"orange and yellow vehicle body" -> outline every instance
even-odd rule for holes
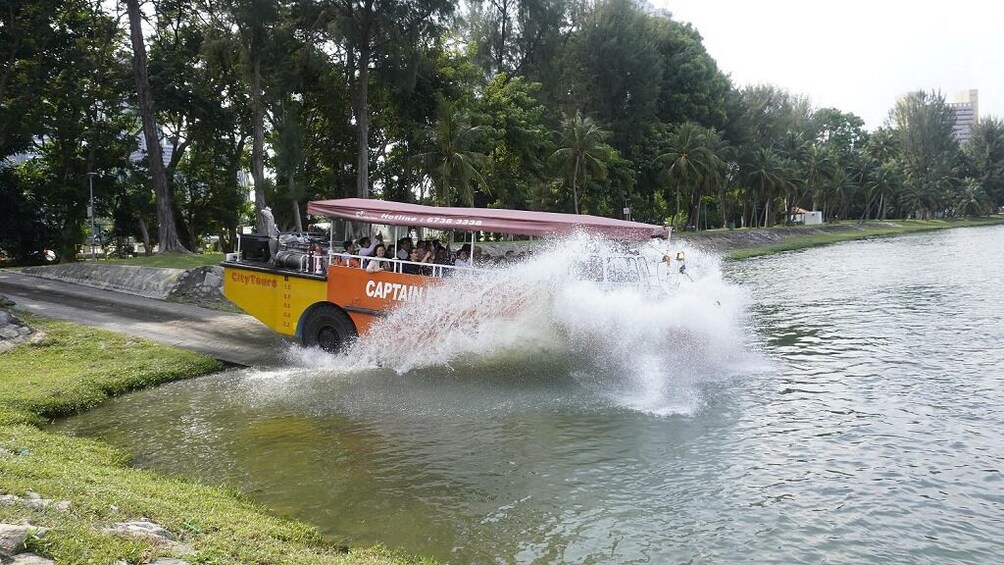
[[[372,273],[360,268],[332,265],[327,268],[327,276],[235,263],[225,263],[224,295],[232,302],[273,330],[284,335],[299,337],[307,313],[316,306],[327,303],[337,307],[346,313],[354,325],[357,334],[362,335],[366,333],[376,318],[384,315],[402,303],[419,300],[429,285],[438,284],[440,278],[383,271]]]

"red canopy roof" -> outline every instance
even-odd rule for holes
[[[560,236],[579,231],[583,231],[621,240],[646,240],[652,237],[669,237],[670,228],[666,227],[594,216],[500,209],[437,207],[369,199],[349,198],[309,202],[307,208],[309,214],[384,225],[417,226],[448,230],[477,231],[539,236]]]

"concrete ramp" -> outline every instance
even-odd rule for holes
[[[166,299],[174,287],[178,279],[185,271],[180,269],[145,267],[122,265],[98,265],[86,263],[75,263],[25,268],[20,270],[22,274],[83,286],[125,293],[149,298]]]

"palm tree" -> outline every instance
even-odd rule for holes
[[[713,167],[710,175],[705,176],[706,186],[709,193],[715,193],[719,206],[722,219],[722,228],[726,227],[728,223],[729,210],[726,204],[726,193],[736,179],[738,171],[738,164],[735,159],[737,152],[727,141],[723,140],[717,130],[711,129],[708,139],[708,149],[714,157]]]
[[[808,149],[804,163],[805,183],[805,191],[796,197],[792,203],[793,206],[798,205],[807,194],[812,194],[812,209],[816,209],[816,197],[820,194],[822,185],[833,177],[837,162],[832,150],[821,144],[813,144]]]
[[[417,156],[425,169],[425,173],[432,181],[437,202],[449,205],[458,197],[468,206],[473,205],[474,197],[473,183],[477,182],[488,191],[488,185],[479,170],[487,156],[472,149],[481,135],[487,128],[483,126],[471,126],[461,114],[450,104],[443,104],[441,115],[429,133],[429,141],[433,149]]]
[[[987,196],[979,182],[975,179],[971,178],[965,178],[963,182],[962,186],[957,195],[955,205],[956,211],[964,217],[975,216],[979,216],[993,206],[988,206],[988,200]]]
[[[756,188],[757,192],[764,202],[763,227],[768,227],[768,222],[770,215],[770,201],[776,197],[776,193],[790,183],[790,172],[784,159],[775,151],[771,149],[759,149],[754,152],[750,166],[750,171],[747,176],[750,186]],[[755,218],[751,225],[756,225]]]
[[[551,159],[559,163],[559,166],[570,179],[573,193],[574,213],[579,215],[578,181],[589,173],[600,179],[606,178],[606,161],[610,158],[612,149],[603,142],[609,133],[600,128],[591,118],[582,116],[578,111],[574,117],[566,117],[562,122],[562,130],[560,148],[551,155]]]
[[[723,190],[728,181],[728,164],[726,160],[732,155],[731,147],[724,141],[715,129],[706,129],[703,138],[703,149],[701,153],[705,156],[706,160],[697,190],[694,195],[694,201],[693,212],[688,220],[691,225],[700,226],[701,205],[704,196],[719,193]]]
[[[839,219],[843,219],[846,215],[847,205],[849,201],[853,190],[855,186],[850,174],[846,169],[840,168],[836,168],[827,185],[826,192],[827,196],[824,200],[823,218],[832,217]],[[827,213],[826,204],[832,198],[832,206],[829,213]]]
[[[664,163],[663,174],[669,179],[676,182],[676,209],[674,220],[680,216],[681,206],[681,187],[690,189],[694,193],[698,192],[701,183],[719,177],[724,164],[715,151],[722,149],[716,132],[704,128],[694,122],[686,122],[674,127],[669,138],[669,151],[658,156],[656,161]]]

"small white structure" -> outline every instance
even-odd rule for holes
[[[823,223],[822,211],[809,211],[804,213],[803,223],[807,225],[816,225]]]
[[[810,211],[795,207],[791,210],[790,221],[793,223],[798,223],[808,225],[818,225],[823,224],[822,211]]]

